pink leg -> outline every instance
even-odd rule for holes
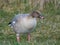
[[[28,35],[28,40],[30,43],[30,32]]]
[[[20,42],[20,39],[19,34],[16,34],[17,42]]]

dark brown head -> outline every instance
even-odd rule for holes
[[[39,18],[43,19],[44,18],[41,13],[38,12],[38,11],[34,11],[31,13],[32,17]]]

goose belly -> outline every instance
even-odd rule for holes
[[[35,18],[31,19],[27,20],[29,19],[23,19],[17,24],[16,25],[14,31],[17,33],[26,33],[27,31],[27,33],[32,31],[36,26],[36,22],[37,23]]]

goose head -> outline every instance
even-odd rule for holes
[[[40,13],[37,11],[33,11],[31,14],[31,15],[33,18],[37,18],[44,19],[44,16]]]

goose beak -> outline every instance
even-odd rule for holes
[[[45,17],[40,15],[40,18],[43,19],[45,19],[43,18]]]

